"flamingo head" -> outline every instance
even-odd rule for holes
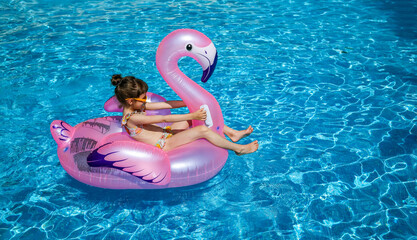
[[[210,39],[199,31],[188,29],[180,29],[171,33],[162,40],[158,48],[156,56],[156,63],[158,69],[161,73],[161,69],[168,69],[172,70],[176,68],[178,69],[178,60],[181,58],[186,56],[191,57],[197,61],[203,67],[203,75],[201,79],[202,83],[207,81],[213,73],[217,63],[217,51],[214,45]]]

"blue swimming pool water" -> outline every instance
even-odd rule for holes
[[[417,234],[417,125],[416,109],[417,103],[417,3],[413,1],[338,1],[288,0],[266,1],[131,1],[18,0],[0,2],[0,111],[1,115],[0,176],[0,239],[415,239]],[[223,170],[209,182],[185,188],[150,191],[117,191],[94,188],[75,181],[61,168],[56,152],[56,145],[49,133],[49,124],[57,118],[74,125],[88,119],[110,115],[103,110],[103,104],[113,93],[108,79],[112,74],[135,75],[147,81],[152,91],[171,99],[178,98],[158,74],[154,60],[157,47],[164,36],[177,28],[193,28],[206,34],[216,45],[219,55],[217,68],[209,82],[202,85],[219,100],[227,125],[240,129],[253,125],[256,131],[242,143],[258,139],[261,147],[257,153],[240,157],[231,154]],[[196,81],[202,74],[200,66],[192,59],[182,59],[180,68]]]

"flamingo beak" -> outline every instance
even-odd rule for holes
[[[215,69],[217,62],[218,54],[217,56],[217,51],[216,51],[214,59],[211,61],[209,61],[209,64],[207,68],[203,71],[203,75],[201,79],[202,82],[206,83],[211,76]]]

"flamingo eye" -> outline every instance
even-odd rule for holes
[[[191,51],[192,49],[192,45],[191,44],[187,44],[186,49],[187,51]]]

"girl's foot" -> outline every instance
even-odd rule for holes
[[[235,153],[239,156],[246,154],[252,153],[256,151],[258,149],[259,145],[257,140],[251,143],[246,145],[242,145],[242,149],[239,151],[235,151]]]
[[[231,134],[230,139],[234,142],[236,142],[245,137],[249,136],[253,131],[252,125],[251,127],[250,125],[247,129],[239,131],[235,131]]]

